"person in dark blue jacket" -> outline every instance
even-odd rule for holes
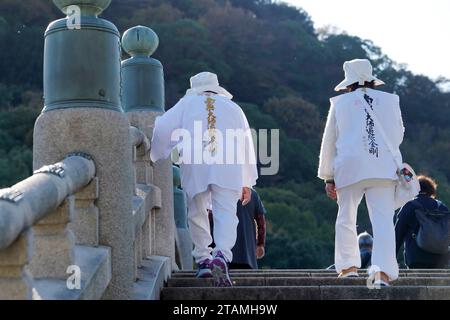
[[[358,242],[360,251],[361,263],[361,269],[367,269],[371,266],[371,262],[373,243],[373,238],[367,231],[363,231],[365,232],[359,234],[358,237]],[[334,264],[326,268],[326,270],[335,270],[335,266]]]
[[[373,237],[366,231],[358,235],[358,242],[360,250],[361,262],[361,269],[368,269],[371,265],[371,261],[373,245]]]
[[[407,267],[411,269],[432,269],[447,268],[449,265],[449,254],[445,254],[441,255],[428,252],[422,249],[417,245],[415,237],[419,230],[420,224],[416,217],[415,210],[420,206],[419,203],[426,209],[432,210],[437,209],[444,212],[450,210],[441,202],[436,200],[437,183],[429,177],[425,176],[419,176],[418,179],[420,183],[421,190],[416,199],[410,201],[403,206],[397,215],[397,220],[395,228],[396,236],[396,247],[398,253],[402,245],[404,245],[404,256]]]

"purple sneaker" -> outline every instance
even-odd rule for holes
[[[213,276],[212,272],[211,271],[211,260],[207,259],[199,263],[198,268],[196,275],[197,278],[212,278]]]
[[[214,286],[217,287],[231,287],[232,285],[231,279],[230,279],[228,271],[228,266],[226,260],[223,255],[221,251],[217,251],[214,256],[214,259],[211,261],[210,266],[214,280]]]

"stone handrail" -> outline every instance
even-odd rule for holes
[[[95,166],[93,161],[87,156],[73,155],[69,155],[66,159],[53,165],[46,166],[34,172],[34,175],[28,178],[8,189],[0,190],[0,249],[6,248],[27,228],[33,225],[48,213],[55,210],[68,196],[73,194],[81,189],[89,183],[95,177]]]
[[[45,34],[44,75],[44,107],[34,126],[33,147],[33,176],[0,193],[0,299],[158,299],[161,289],[173,270],[192,266],[190,239],[186,235],[186,226],[182,223],[177,231],[174,215],[174,192],[182,203],[182,189],[174,189],[171,159],[163,160],[153,163],[150,158],[150,142],[155,119],[164,112],[164,77],[162,64],[150,56],[158,47],[158,37],[150,28],[139,26],[127,30],[122,37],[122,47],[131,57],[121,62],[120,33],[111,22],[97,17],[109,4],[110,0],[52,0],[66,15],[75,12],[70,6],[77,5],[83,18],[78,21],[71,16],[51,22]],[[178,219],[186,214],[185,208],[179,206]]]
[[[130,132],[132,141],[132,145],[138,148],[143,148],[142,150],[144,154],[148,153],[150,150],[150,142],[146,135],[139,129],[133,126],[130,126]]]

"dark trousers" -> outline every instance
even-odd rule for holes
[[[250,265],[248,264],[234,263],[230,263],[229,266],[230,269],[252,269]]]

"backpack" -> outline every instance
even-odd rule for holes
[[[426,209],[419,201],[415,200],[414,203],[416,207],[415,211],[416,217],[420,225],[417,234],[413,235],[419,248],[423,249],[425,251],[435,254],[448,254],[450,243],[450,212],[439,210],[441,202],[437,200],[438,205],[436,209]]]

